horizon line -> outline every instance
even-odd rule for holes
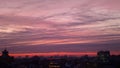
[[[8,55],[16,57],[22,56],[20,57],[29,56],[31,57],[32,56],[86,56],[84,55],[93,56],[97,56],[97,52],[43,52],[45,53],[37,52],[36,53],[34,52],[30,53],[11,53]],[[110,50],[110,54],[113,55],[120,55],[120,52],[115,52],[117,51],[111,52]],[[1,55],[1,54],[0,53],[0,55]]]

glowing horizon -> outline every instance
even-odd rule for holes
[[[28,57],[41,56],[47,56],[45,57],[50,56],[77,56],[75,57],[79,56],[77,57],[83,56],[87,56],[85,55],[92,56],[97,56],[97,52],[46,52],[42,53],[12,53],[8,54],[11,56],[18,57],[24,57],[28,56]],[[115,51],[111,52],[110,50],[110,55],[120,55],[120,51]],[[1,54],[0,53],[0,55],[1,55]]]
[[[89,52],[91,53],[85,52],[87,53],[81,52],[51,52],[49,53],[22,53],[18,54],[20,53],[16,54],[11,54],[9,55],[17,57],[20,56],[22,57],[27,56],[31,56],[29,57],[34,56],[85,56],[83,55],[95,56],[97,54],[93,52],[94,53]]]

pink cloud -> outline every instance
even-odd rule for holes
[[[115,50],[119,47],[120,34],[119,30],[120,22],[120,13],[119,5],[120,1],[118,0],[58,0],[51,0],[53,1],[45,0],[46,1],[40,0],[29,0],[31,1],[24,0],[20,0],[19,2],[15,0],[10,1],[6,0],[0,2],[0,12],[1,10],[0,17],[0,41],[4,41],[0,43],[0,49],[7,47],[11,49],[16,49],[22,52],[19,47],[22,46],[30,48],[32,47],[35,48],[38,46],[40,48],[41,46],[44,50],[44,46],[47,45],[45,50],[49,52],[49,51],[53,51],[55,50],[51,49],[55,47],[51,45],[56,45],[55,48],[60,48],[62,49],[58,51],[70,51],[70,49],[74,51],[80,51],[80,49],[82,49],[80,45],[86,44],[86,45],[83,45],[88,48],[89,51],[95,51],[98,49],[106,49],[106,47],[99,44],[103,44],[103,45],[107,44],[111,46],[107,48],[111,50]],[[95,45],[100,47],[90,48],[91,45],[95,46]],[[61,47],[63,46],[67,46],[65,49]],[[117,45],[115,46],[110,45],[110,43],[114,45]],[[73,44],[78,44],[74,47]],[[87,44],[89,45],[88,47]]]

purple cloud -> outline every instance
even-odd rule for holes
[[[117,41],[120,41],[120,31],[119,33],[120,27],[120,8],[118,7],[120,2],[119,0],[102,0],[99,1],[97,0],[51,0],[53,1],[47,0],[28,0],[30,1],[24,0],[20,0],[19,2],[15,0],[11,0],[11,2],[7,0],[5,0],[0,2],[0,45],[0,49],[2,49],[6,47],[10,49],[12,53],[23,52],[60,52],[62,51],[69,52],[90,51],[95,51],[103,49],[114,51],[118,50],[118,47],[120,47],[120,43]],[[109,5],[108,2],[108,1],[109,1]]]

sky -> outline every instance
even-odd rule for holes
[[[120,54],[120,10],[119,5],[120,7],[120,0],[18,0],[0,0],[0,51],[4,50],[6,48],[12,53],[18,54],[29,53],[46,53],[44,54],[51,53],[60,54],[65,53],[63,54],[84,53],[91,53],[96,52],[102,50],[109,50],[115,54],[115,53]]]

